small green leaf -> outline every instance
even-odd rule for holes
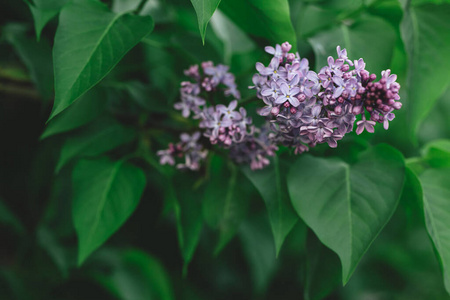
[[[293,45],[293,50],[296,51],[297,41],[295,31],[291,22],[289,4],[287,0],[228,0],[221,3],[220,8],[233,22],[246,32],[250,34],[268,39],[274,47],[275,43],[281,44],[286,41]]]
[[[55,103],[49,121],[69,106],[78,98],[104,78],[129,50],[135,46],[140,40],[151,32],[154,25],[151,17],[136,16],[128,14],[117,14],[111,13],[106,5],[94,0],[74,0],[63,8],[60,14],[59,25],[55,37],[55,42],[53,50],[53,55],[55,74]]]
[[[247,167],[243,168],[243,172],[256,188],[259,192],[265,203],[268,212],[275,243],[277,256],[279,253],[286,237],[297,222],[298,218],[289,200],[289,196],[286,184],[286,169],[284,164],[280,162],[278,157],[274,157],[270,165],[262,170],[251,170]]]
[[[360,154],[358,162],[351,166],[337,159],[329,159],[317,158],[307,155],[300,157],[291,168],[288,177],[288,186],[292,203],[298,214],[315,233],[320,241],[339,255],[342,265],[342,274],[343,284],[347,283],[358,263],[379,233],[389,220],[396,209],[401,193],[404,181],[405,167],[403,158],[400,152],[386,145],[379,145]]]
[[[135,249],[131,249],[123,251],[113,251],[106,248],[93,258],[97,264],[101,266],[89,271],[89,276],[98,282],[114,295],[117,299],[130,300],[145,300],[150,299],[171,300],[175,299],[172,285],[169,277],[163,265],[154,257],[142,251]]]
[[[42,31],[46,24],[58,14],[62,8],[70,0],[34,0],[32,5],[30,2],[26,1],[30,9],[33,16],[35,27],[36,36],[38,41],[40,40],[40,36]]]
[[[97,160],[82,160],[78,162],[73,171],[72,178],[73,186],[72,215],[79,242],[78,264],[81,265],[88,256],[108,239],[125,222],[135,209],[140,200],[146,184],[146,180],[145,175],[142,170],[130,164],[120,161],[113,162],[106,159],[99,159]]]
[[[422,151],[422,154],[425,160],[431,167],[436,168],[441,168],[450,167],[450,140],[438,140],[430,142],[426,145]]]
[[[450,53],[450,40],[447,35],[450,30],[450,4],[435,5],[431,4],[416,7],[410,6],[406,7],[401,25],[401,31],[403,40],[408,57],[409,63],[408,73],[406,85],[407,93],[407,103],[406,107],[408,115],[408,121],[411,136],[415,136],[419,126],[439,98],[447,88],[450,82],[450,61],[447,54]]]
[[[352,60],[363,58],[367,65],[366,69],[380,77],[381,71],[389,68],[396,39],[396,34],[394,29],[391,25],[381,18],[367,15],[360,18],[352,24],[342,24],[338,27],[332,27],[331,29],[320,32],[308,39],[312,46],[315,54],[316,63],[315,70],[320,70],[323,66],[327,65],[327,56],[337,57],[336,48],[339,44],[343,48],[347,49],[349,58]],[[383,41],[379,43],[373,43],[373,39]]]
[[[118,146],[129,142],[135,138],[135,131],[130,128],[125,127],[116,121],[110,118],[102,118],[91,124],[90,124],[81,131],[75,133],[67,138],[62,147],[59,160],[55,170],[57,174],[68,162],[76,157],[84,157],[95,156],[113,149]]]
[[[111,10],[116,13],[120,13],[133,11],[137,9],[139,9],[138,8],[140,4],[143,0],[114,0],[112,4]]]
[[[450,295],[450,208],[450,188],[449,184],[450,172],[450,168],[445,168],[443,169],[430,169],[421,174],[419,178],[423,189],[423,200],[426,224],[428,232],[433,241],[442,265],[443,271],[444,282],[446,290]]]
[[[107,101],[105,90],[100,88],[95,88],[90,90],[82,96],[75,103],[59,114],[49,122],[40,138],[41,140],[54,135],[72,130],[80,127],[96,119],[105,109]]]
[[[191,0],[191,2],[196,12],[198,20],[198,24],[203,43],[204,45],[205,41],[205,38],[207,25],[217,8],[218,7],[221,0]]]

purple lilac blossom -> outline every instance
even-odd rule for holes
[[[173,106],[182,112],[183,117],[188,117],[193,113],[192,119],[199,119],[199,127],[203,129],[203,137],[208,139],[201,139],[201,132],[196,132],[191,136],[185,133],[180,136],[181,141],[177,145],[169,144],[169,149],[161,150],[156,153],[160,156],[160,163],[174,165],[176,159],[184,157],[184,163],[177,163],[177,168],[194,170],[198,170],[207,153],[202,143],[208,140],[210,144],[229,149],[231,159],[237,163],[250,165],[251,169],[261,169],[269,164],[268,156],[273,156],[277,149],[269,135],[269,130],[256,128],[252,123],[252,119],[248,117],[245,108],[238,106],[237,100],[230,101],[228,106],[222,104],[212,105],[208,100],[222,90],[224,95],[239,99],[240,95],[234,80],[234,75],[228,72],[229,67],[222,65],[214,66],[212,62],[203,62],[200,66],[192,66],[183,73],[196,81],[194,82],[183,82],[180,90],[181,100]],[[266,84],[266,77],[255,75],[253,79],[254,87],[259,95],[262,86]],[[278,46],[277,48],[269,49],[275,56],[282,52],[282,47]],[[274,60],[272,72],[279,67]],[[271,112],[272,102],[268,102],[268,113]],[[265,68],[266,73],[271,71]],[[274,97],[279,95],[271,93]],[[199,71],[203,69],[203,75]],[[222,85],[226,89],[221,89]],[[278,88],[278,93],[282,93]]]
[[[388,70],[382,72],[382,76],[379,82],[375,82],[376,75],[368,72],[365,68],[366,64],[362,58],[353,61],[348,58],[346,49],[342,49],[337,45],[337,60],[330,55],[327,60],[327,65],[322,68],[319,73],[309,70],[309,63],[307,59],[301,59],[298,53],[289,53],[291,47],[286,41],[282,46],[266,47],[266,52],[274,55],[268,67],[259,62],[255,65],[259,74],[255,74],[253,78],[258,97],[267,105],[257,112],[269,121],[273,140],[284,145],[293,147],[296,153],[301,153],[320,143],[327,143],[331,147],[337,147],[337,141],[343,138],[345,134],[351,132],[359,115],[361,120],[357,122],[356,134],[360,134],[365,130],[373,133],[376,122],[383,123],[383,128],[388,129],[390,121],[394,119],[394,110],[400,109],[402,104],[398,102],[400,85],[395,82],[397,77]]]

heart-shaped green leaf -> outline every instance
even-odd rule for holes
[[[107,6],[95,0],[74,0],[63,8],[60,14],[58,27],[55,37],[53,56],[55,75],[55,103],[50,118],[51,119],[69,106],[78,98],[104,78],[129,50],[135,46],[140,40],[151,32],[154,25],[151,17],[147,16],[143,17],[129,14],[115,14],[109,11]]]
[[[293,206],[299,215],[325,245],[337,253],[342,263],[343,284],[347,283],[361,258],[395,211],[403,186],[405,170],[404,160],[400,152],[387,145],[379,145],[360,154],[356,163],[351,165],[336,159],[317,158],[307,155],[301,156],[291,168],[288,177],[288,186]]]

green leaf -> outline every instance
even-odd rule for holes
[[[306,300],[319,300],[324,299],[334,290],[340,286],[341,279],[339,259],[336,254],[323,245],[310,231],[307,239],[306,268],[306,272],[304,296]]]
[[[248,0],[244,1],[238,0],[228,0],[221,3],[220,8],[233,22],[246,32],[250,34],[268,39],[274,47],[275,43],[281,44],[287,40],[293,47],[294,52],[297,45],[296,35],[290,17],[289,4],[287,0]]]
[[[259,214],[245,220],[239,230],[239,236],[241,240],[244,254],[249,265],[255,290],[261,294],[264,294],[264,291],[269,288],[269,281],[275,274],[278,260],[275,257],[275,248],[269,232],[269,223],[266,215]]]
[[[425,160],[431,167],[436,168],[441,168],[450,167],[450,140],[437,140],[427,144],[422,151],[422,154]]]
[[[34,5],[27,1],[26,2],[30,9],[33,16],[35,27],[36,36],[38,41],[40,40],[40,36],[43,29],[47,23],[57,15],[65,4],[69,2],[69,0],[34,0]]]
[[[220,1],[222,0],[191,0],[191,2],[196,12],[198,20],[198,24],[203,43],[204,45],[205,41],[206,29],[208,23],[219,5]]]
[[[347,49],[349,58],[352,60],[363,58],[366,63],[366,69],[380,77],[381,71],[389,68],[396,39],[396,34],[393,27],[383,19],[373,16],[365,15],[351,24],[342,23],[339,27],[333,27],[327,31],[322,31],[308,39],[314,50],[316,61],[316,70],[320,70],[323,66],[327,65],[327,57],[331,55],[336,58],[336,48],[339,44],[343,48]],[[380,43],[373,43],[374,40],[380,40]]]
[[[55,74],[55,104],[49,120],[51,119],[68,107],[78,98],[104,78],[129,50],[135,46],[140,40],[151,32],[154,24],[150,16],[143,17],[126,14],[115,14],[110,12],[106,5],[94,0],[76,0],[66,5],[60,13],[59,24],[55,37],[55,42],[53,50],[53,55]]]
[[[142,170],[130,164],[120,161],[113,162],[106,159],[99,159],[97,160],[80,160],[74,168],[72,176],[73,188],[73,192],[72,215],[79,242],[78,264],[81,265],[88,256],[108,239],[125,222],[135,209],[140,200],[146,184],[146,180],[145,175]]]
[[[405,106],[408,114],[408,122],[411,136],[415,136],[419,126],[422,121],[430,111],[440,96],[444,93],[450,82],[450,61],[447,54],[450,53],[450,40],[447,35],[450,30],[450,4],[434,5],[429,4],[417,7],[408,6],[405,10],[404,17],[401,24],[401,31],[403,40],[409,61],[408,75],[406,84],[407,98],[407,102]]]
[[[186,174],[177,174],[172,180],[168,180],[168,184],[170,187],[166,189],[167,194],[166,197],[168,197],[170,202],[172,202],[175,213],[178,239],[181,252],[184,262],[183,274],[187,275],[187,268],[193,256],[199,242],[203,227],[203,220],[201,206],[201,201],[203,194],[202,188],[194,188],[196,176],[186,176]]]
[[[288,175],[288,186],[292,203],[296,211],[324,244],[339,255],[342,265],[342,274],[343,284],[347,283],[361,258],[395,211],[403,187],[405,167],[401,153],[388,145],[379,145],[360,154],[357,163],[350,165],[339,160],[333,159],[316,158],[308,155],[301,156],[292,167]]]
[[[268,212],[275,243],[277,256],[279,253],[286,237],[297,222],[298,218],[289,200],[289,196],[286,184],[286,168],[276,155],[270,165],[262,170],[251,171],[248,167],[243,168],[244,173],[257,189],[264,201]]]
[[[48,101],[52,97],[53,91],[53,76],[51,50],[50,45],[44,40],[38,42],[26,36],[26,27],[19,24],[9,24],[3,27],[3,33],[6,39],[13,45],[19,56],[29,71],[31,79],[32,79],[44,100]]]
[[[130,142],[135,138],[136,132],[130,128],[125,127],[116,121],[110,118],[102,118],[91,124],[90,124],[81,131],[75,133],[67,138],[62,147],[59,160],[55,170],[57,173],[70,161],[76,157],[85,157],[98,155],[115,148],[120,145]]]
[[[41,140],[54,135],[72,130],[80,127],[96,119],[105,109],[107,102],[106,94],[104,89],[94,88],[89,91],[82,96],[75,103],[59,114],[49,122],[48,122],[46,127],[40,138]]]
[[[450,172],[450,168],[446,168],[444,169],[431,169],[427,170],[420,176],[420,180],[423,190],[423,200],[426,223],[426,226],[429,234],[432,239],[438,254],[443,270],[444,283],[447,291],[450,294],[450,215],[450,188],[449,184]]]
[[[250,52],[256,49],[256,44],[239,28],[225,15],[218,9],[211,20],[211,24],[214,31],[220,40],[224,43],[225,53],[224,63],[231,64],[233,54],[238,54]]]
[[[143,300],[150,299],[171,300],[175,299],[172,285],[169,277],[163,265],[154,257],[142,251],[133,249],[122,251],[118,251],[106,250],[102,251],[93,259],[97,264],[101,266],[89,271],[89,275],[93,278],[113,294],[117,299],[130,300]]]
[[[248,198],[242,188],[246,178],[242,178],[236,166],[231,163],[227,166],[223,158],[214,155],[211,160],[210,180],[205,191],[205,195],[202,204],[202,210],[205,221],[213,228],[219,230],[219,240],[215,249],[216,256],[229,241],[233,238],[246,214],[248,206]]]

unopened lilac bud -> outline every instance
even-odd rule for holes
[[[382,110],[385,112],[389,112],[390,111],[390,107],[386,105],[384,105]]]
[[[366,108],[368,112],[372,112],[373,111],[373,107],[370,106],[366,107]]]
[[[370,119],[373,121],[377,122],[380,118],[379,116],[381,115],[377,114],[373,113],[373,115],[372,113]]]
[[[286,53],[290,51],[292,47],[288,42],[284,42],[281,46],[282,51]]]
[[[341,71],[343,72],[347,72],[349,69],[349,65],[345,64],[341,66]]]
[[[297,98],[300,102],[303,102],[306,98],[306,96],[302,93],[298,95]]]
[[[360,87],[357,92],[359,94],[364,94],[365,90],[365,88],[364,87]]]
[[[395,102],[393,106],[394,108],[394,109],[398,110],[401,109],[402,105],[402,103],[400,102]]]
[[[224,132],[225,134],[226,129],[224,127],[220,127],[219,129],[219,133],[223,134]]]
[[[295,60],[295,54],[291,53],[288,53],[286,59],[287,57],[287,62],[289,63]]]
[[[342,93],[342,97],[346,99],[350,96],[349,95],[348,91],[344,90]]]
[[[342,107],[338,105],[338,107],[337,105],[334,109],[334,112],[339,115],[342,113]]]
[[[395,104],[395,100],[391,98],[391,99],[388,100],[388,104],[389,106],[393,106]]]
[[[283,105],[285,106],[283,107],[289,108],[290,106],[290,105],[289,101],[286,101]]]
[[[272,107],[271,112],[271,114],[275,116],[279,114],[279,107]]]
[[[290,110],[291,114],[295,114],[297,112],[296,108],[292,107],[291,108]]]
[[[360,100],[361,99],[361,95],[360,94],[356,94],[358,95],[355,95],[355,100]]]
[[[400,84],[396,82],[395,82],[391,84],[390,87],[391,89],[398,90],[400,89]]]
[[[353,76],[352,75],[349,71],[349,73],[344,73],[343,75],[343,79],[349,79]]]
[[[382,104],[382,100],[381,99],[377,99],[376,102],[377,105],[381,105]]]
[[[368,71],[366,70],[362,70],[360,73],[361,79],[364,81],[366,81],[370,79],[370,75]]]
[[[362,106],[354,106],[352,110],[352,111],[354,115],[358,115],[361,114],[362,108]]]
[[[376,80],[376,74],[372,73],[371,75],[370,73],[369,80],[372,81]]]
[[[336,99],[333,98],[328,100],[329,104],[330,105],[334,105],[336,103]]]
[[[340,103],[343,103],[344,102],[344,98],[342,97],[338,97],[337,101]]]

